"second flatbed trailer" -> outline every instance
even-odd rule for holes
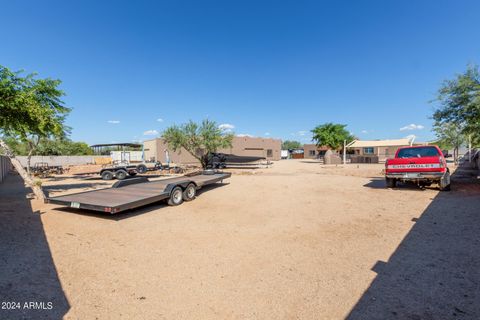
[[[169,205],[175,206],[180,204],[184,201],[189,201],[194,199],[196,195],[196,191],[204,186],[223,181],[231,176],[231,173],[215,173],[213,174],[201,174],[190,176],[184,176],[155,181],[150,181],[145,178],[134,178],[116,182],[111,188],[89,191],[67,195],[54,197],[49,197],[44,201],[47,203],[63,205],[72,208],[99,211],[112,214],[154,203],[163,200],[167,200]]]

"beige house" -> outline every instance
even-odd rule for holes
[[[237,155],[240,156],[255,156],[264,157],[269,160],[280,160],[281,156],[281,140],[277,139],[256,137],[244,137],[234,136],[232,143],[232,148],[218,150],[218,152]],[[145,159],[147,160],[166,162],[165,150],[169,150],[170,161],[175,163],[190,164],[198,164],[198,161],[184,149],[177,152],[174,152],[168,148],[168,145],[160,138],[155,138],[155,139],[144,141],[144,145]]]
[[[304,158],[311,159],[317,159],[325,155],[325,153],[328,149],[328,147],[323,146],[319,147],[315,144],[304,144],[303,148],[304,150]]]
[[[409,146],[413,145],[413,138],[402,138],[404,139],[382,140],[355,140],[347,145],[347,149],[354,150],[354,154],[352,156],[352,162],[356,162],[354,157],[357,157],[359,161],[357,162],[384,162],[388,159],[394,157],[396,152],[400,147]]]

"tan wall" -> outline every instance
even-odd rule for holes
[[[280,160],[281,156],[281,140],[277,139],[265,138],[239,137],[234,137],[232,144],[232,148],[218,150],[218,152],[232,154],[242,156],[257,156],[264,157],[270,160]],[[197,160],[192,156],[183,148],[178,152],[173,152],[160,138],[144,141],[145,160],[153,159],[157,161],[166,162],[164,149],[169,149],[170,159],[173,163],[191,164],[199,164]],[[268,150],[271,150],[271,156],[268,156]]]
[[[392,158],[394,157],[396,152],[399,148],[404,146],[391,146],[389,147],[373,147],[374,151],[373,154],[365,154],[364,152],[364,148],[354,148],[355,152],[355,155],[368,156],[378,156],[380,162],[382,162],[386,160],[387,159]]]
[[[313,159],[318,158],[320,150],[321,151],[326,151],[329,149],[326,147],[319,147],[315,144],[304,144],[303,148],[304,150],[304,158],[308,158]],[[315,155],[311,154],[311,151],[315,151]]]

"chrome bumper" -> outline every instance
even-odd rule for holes
[[[386,176],[388,178],[393,178],[405,180],[429,179],[437,180],[442,178],[445,174],[444,172],[401,172],[399,173],[387,173]]]

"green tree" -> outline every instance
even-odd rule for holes
[[[64,126],[64,120],[70,109],[64,106],[61,97],[65,94],[59,88],[60,80],[48,79],[40,79],[36,78],[36,74],[28,74],[22,77],[22,72],[12,72],[7,68],[0,65],[0,147],[4,149],[4,153],[11,157],[15,156],[3,140],[4,137],[12,137],[28,144],[28,161],[27,172],[29,172],[30,163],[30,158],[42,138],[51,137],[64,137],[68,131],[68,127]],[[23,169],[16,161],[12,161],[16,168],[28,184],[34,185],[28,174],[23,175]]]
[[[342,149],[345,139],[348,143],[356,139],[345,129],[347,125],[330,123],[326,123],[316,127],[310,131],[314,134],[312,138],[316,143],[318,147],[325,146],[333,150],[338,150]]]
[[[288,140],[282,142],[282,149],[285,150],[297,149],[302,148],[302,144],[298,141]]]
[[[461,133],[467,136],[470,134],[474,143],[480,143],[480,72],[477,65],[469,65],[464,73],[457,75],[454,79],[444,81],[438,92],[438,96],[435,101],[439,102],[439,108],[434,112],[433,117],[435,122],[434,126],[440,128],[448,124],[461,129]]]
[[[221,148],[228,148],[232,146],[233,134],[231,133],[226,133],[219,128],[216,122],[206,119],[200,124],[190,121],[187,123],[179,126],[175,125],[168,128],[162,133],[162,137],[164,140],[174,152],[181,150],[182,147],[195,158],[200,161],[203,168],[206,168],[209,154],[216,151]]]
[[[448,148],[446,149],[453,148],[453,152],[454,162],[457,163],[458,159],[458,155],[459,147],[466,141],[465,135],[461,132],[463,131],[461,127],[459,127],[452,123],[446,123],[444,124],[436,124],[433,129],[436,134],[438,139],[435,143],[443,149]]]

